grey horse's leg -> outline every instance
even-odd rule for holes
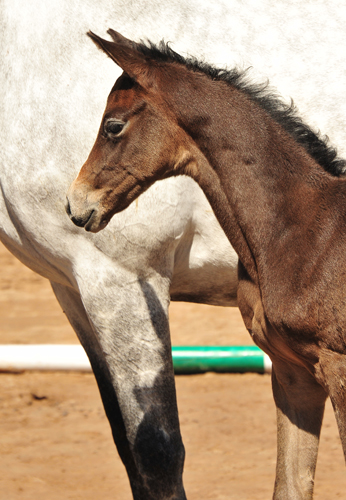
[[[136,473],[136,469],[126,436],[126,431],[120,410],[116,394],[111,383],[111,377],[101,349],[81,301],[79,294],[72,289],[56,283],[51,283],[54,293],[69,321],[76,333],[87,354],[91,364],[100,392],[105,410],[112,429],[115,442],[120,456],[131,476]]]
[[[166,348],[160,346],[160,355],[163,361],[153,380],[144,360],[157,357],[157,347],[152,350],[147,325],[143,325],[143,332],[138,331],[135,339],[131,339],[131,327],[128,332],[124,331],[126,324],[120,324],[121,332],[114,326],[114,336],[120,335],[120,341],[110,339],[109,322],[105,318],[105,309],[100,305],[99,322],[95,321],[95,310],[87,312],[78,293],[69,288],[53,283],[52,286],[56,296],[87,353],[97,381],[105,409],[119,454],[126,468],[135,500],[161,500],[168,499],[185,500],[185,496],[182,480],[184,450],[180,434],[170,349],[168,323],[164,325],[167,331],[161,331],[160,336],[169,338],[165,340]],[[162,321],[162,311],[158,304],[154,304],[147,320],[153,324]],[[136,318],[136,310],[125,311],[128,325]],[[151,297],[155,302],[155,294],[149,285],[149,295],[144,293],[142,297]],[[103,337],[102,325],[104,326],[106,341]],[[119,351],[124,340],[124,352]],[[142,284],[142,288],[146,288],[147,284]],[[126,343],[126,335],[130,336]]]
[[[313,496],[314,479],[321,426],[327,394],[310,373],[304,368],[278,361],[273,360],[272,383],[275,402],[277,407],[278,449],[276,479],[273,500],[311,500]]]

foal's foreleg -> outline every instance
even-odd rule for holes
[[[273,500],[311,500],[313,496],[314,479],[320,433],[327,394],[306,369],[297,366],[273,360],[272,384],[274,397],[277,408],[277,418],[278,438],[277,447],[278,451],[276,477]]]
[[[328,350],[321,351],[319,363],[319,375],[327,390],[331,400],[334,410],[338,426],[339,433],[343,448],[345,459],[346,461],[346,355]]]

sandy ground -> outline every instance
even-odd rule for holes
[[[125,471],[113,444],[108,423],[105,417],[95,382],[91,374],[26,372],[21,374],[0,374],[0,500],[99,500],[130,500],[131,496]],[[274,478],[276,447],[275,411],[272,398],[269,375],[245,374],[209,374],[176,377],[177,389],[182,432],[187,454],[184,478],[188,500],[270,500]],[[0,245],[0,343],[77,343],[76,337],[59,307],[47,281],[25,268]],[[238,345],[251,344],[237,310],[189,304],[173,303],[170,312],[173,344]],[[332,408],[328,402],[324,421],[316,480],[315,500],[346,499],[344,462]]]

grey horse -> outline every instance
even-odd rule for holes
[[[300,92],[302,78],[312,73],[317,87],[322,87],[321,66],[330,67],[334,60],[333,80],[343,86],[338,64],[344,55],[342,32],[331,23],[340,15],[337,4],[320,3],[313,12],[305,3],[296,12],[287,1],[262,1],[260,10],[248,2],[218,0],[212,4],[194,0],[187,4],[181,0],[171,3],[137,1],[130,3],[105,0],[85,2],[3,0],[0,11],[1,67],[0,232],[1,241],[26,265],[51,281],[56,296],[89,356],[119,453],[126,466],[135,499],[166,499],[170,481],[181,472],[183,460],[170,348],[168,309],[170,300],[185,300],[225,306],[236,305],[237,257],[220,228],[202,192],[191,179],[182,177],[161,182],[151,188],[124,212],[114,217],[106,229],[98,234],[90,234],[70,223],[64,208],[66,191],[87,157],[95,138],[106,94],[118,75],[112,62],[98,52],[84,34],[90,29],[102,33],[111,25],[137,40],[144,34],[155,40],[163,37],[174,42],[177,51],[204,55],[217,64],[252,63],[288,94],[296,96],[301,110],[309,113],[310,121],[322,124],[336,142],[340,142],[345,103],[309,86],[307,94]],[[305,24],[303,44],[312,57],[308,64],[301,64],[297,55],[297,36],[301,19]],[[316,40],[320,43],[318,69],[315,54]],[[240,61],[233,61],[231,51],[241,55]],[[321,21],[323,18],[324,38],[320,41]],[[283,25],[288,21],[286,37]],[[333,91],[338,95],[339,89],[336,84]]]

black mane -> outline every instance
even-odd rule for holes
[[[306,124],[302,120],[297,114],[297,110],[292,100],[289,105],[283,102],[278,95],[269,89],[267,84],[254,84],[248,81],[247,74],[247,70],[241,71],[237,69],[228,70],[224,69],[219,69],[207,63],[198,61],[196,58],[191,57],[185,58],[173,50],[169,45],[161,41],[158,46],[148,41],[147,44],[143,43],[136,44],[136,48],[144,55],[159,62],[172,62],[184,65],[191,71],[204,73],[212,79],[226,82],[231,85],[244,92],[270,114],[274,120],[282,126],[299,144],[303,146],[310,156],[329,173],[335,176],[340,176],[346,174],[346,160],[338,158],[336,149],[329,144],[329,140],[327,136],[321,136],[320,132],[315,132]]]

